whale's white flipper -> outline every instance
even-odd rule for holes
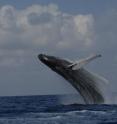
[[[97,55],[93,55],[87,58],[83,59],[80,60],[73,63],[69,65],[68,64],[68,68],[72,68],[72,70],[77,70],[81,68],[93,60],[99,57],[101,57],[101,55],[99,54]]]

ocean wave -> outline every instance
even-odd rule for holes
[[[85,110],[81,110],[79,111],[75,111],[63,112],[59,113],[61,112],[56,113],[58,112],[52,113],[43,113],[45,112],[40,113],[36,113],[32,112],[26,113],[19,116],[13,117],[6,117],[0,118],[0,124],[12,124],[10,123],[15,124],[76,124],[80,123],[87,124],[97,124],[109,122],[113,123],[117,122],[117,115],[116,111],[97,111]]]
[[[105,124],[109,122],[114,124],[117,123],[117,105],[94,105],[74,104],[66,104],[68,105],[58,103],[56,102],[57,98],[54,96],[31,96],[27,97],[6,97],[0,98],[0,124],[79,124]]]

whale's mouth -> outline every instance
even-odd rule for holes
[[[43,54],[39,54],[38,56],[39,60],[43,62],[44,61],[49,61],[49,60],[48,56],[47,56]]]
[[[39,54],[38,57],[41,62],[53,70],[57,72],[63,71],[64,73],[64,71],[66,68],[66,67],[71,63],[58,57],[50,56],[43,54]]]
[[[39,54],[38,57],[40,61],[52,69],[53,68],[55,68],[58,64],[58,59],[52,56],[50,56],[43,54]]]

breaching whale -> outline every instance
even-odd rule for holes
[[[104,103],[104,98],[98,86],[98,82],[108,82],[104,78],[86,70],[85,68],[83,67],[91,61],[99,57],[101,57],[101,55],[93,55],[87,58],[79,60],[80,61],[72,62],[71,61],[64,59],[62,59],[58,57],[50,56],[43,54],[39,54],[38,56],[39,60],[50,68],[55,72],[62,76],[65,79],[80,93],[83,98],[85,103],[88,104],[95,104]]]

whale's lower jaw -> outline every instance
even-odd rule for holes
[[[104,103],[104,98],[101,93],[97,86],[96,81],[96,79],[95,81],[92,74],[91,76],[91,73],[86,70],[82,68],[77,70],[73,70],[70,68],[66,68],[66,65],[69,64],[70,64],[70,62],[62,59],[57,59],[55,56],[55,60],[54,62],[54,58],[50,57],[51,59],[53,59],[49,61],[49,56],[46,56],[46,58],[48,62],[47,62],[41,58],[41,61],[45,64],[52,70],[63,77],[66,80],[80,93],[83,98],[85,103],[88,104],[97,104]]]

